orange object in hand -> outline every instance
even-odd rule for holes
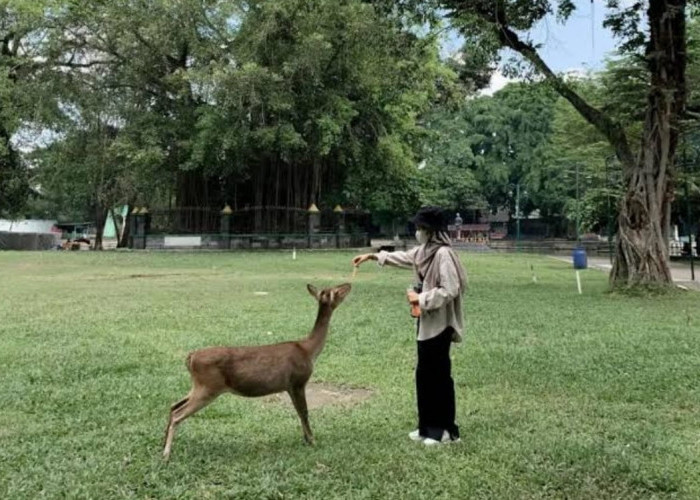
[[[418,303],[411,303],[411,316],[415,318],[419,318],[421,314],[420,307]]]
[[[415,318],[419,318],[421,313],[419,304],[418,293],[414,290],[409,289],[407,292],[407,298],[410,304],[411,308],[411,316]]]

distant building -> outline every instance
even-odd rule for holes
[[[507,232],[507,225],[510,218],[507,210],[500,210],[496,213],[492,214],[487,211],[476,210],[472,210],[466,214],[467,222],[463,222],[461,218],[448,226],[448,230],[452,238],[456,241],[462,241],[470,243],[486,243],[491,240],[506,238]]]
[[[61,232],[56,226],[54,220],[39,220],[35,219],[23,220],[14,220],[0,219],[0,250],[46,250],[56,248],[60,241]]]
[[[14,220],[0,219],[0,232],[21,233],[60,233],[60,230],[56,229],[56,220],[29,219],[23,220]]]

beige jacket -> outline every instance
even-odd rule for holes
[[[437,336],[450,326],[454,329],[453,342],[461,342],[463,330],[462,298],[459,292],[459,279],[452,260],[448,254],[449,248],[445,247],[438,250],[435,256],[436,261],[434,265],[439,265],[439,285],[429,290],[425,290],[419,294],[419,302],[421,313],[419,325],[418,340],[427,340]],[[417,246],[408,251],[398,251],[392,252],[380,251],[377,256],[379,266],[388,265],[403,268],[413,268],[416,283],[419,279],[415,269],[415,258],[419,247]]]

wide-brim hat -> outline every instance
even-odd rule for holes
[[[447,230],[448,224],[448,218],[449,216],[446,210],[441,207],[435,206],[427,206],[419,209],[415,216],[413,217],[412,222],[414,225],[427,228],[434,231],[442,231]]]

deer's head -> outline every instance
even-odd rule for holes
[[[323,289],[319,291],[317,288],[310,284],[306,285],[310,294],[322,305],[328,305],[334,310],[345,298],[349,293],[351,289],[351,285],[348,282],[337,286]]]

